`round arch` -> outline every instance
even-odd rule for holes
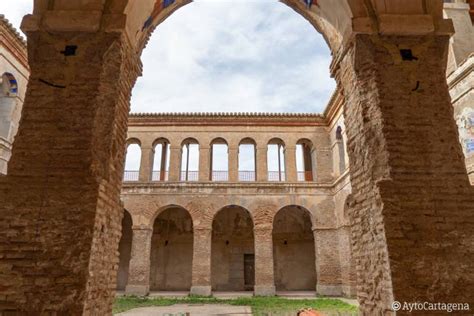
[[[313,142],[306,138],[301,138],[296,143],[296,157],[297,179],[299,181],[312,181],[315,179],[314,168],[314,160],[315,162]]]
[[[353,13],[355,10],[358,15],[368,16],[361,0],[333,0],[329,1],[325,0],[313,1],[311,5],[306,4],[304,0],[282,0],[274,2],[284,4],[299,14],[311,24],[318,32],[322,34],[328,45],[333,52],[337,52],[343,43],[343,39],[351,33]],[[131,18],[127,22],[127,30],[133,37],[137,51],[141,52],[146,45],[155,28],[164,21],[176,11],[181,8],[193,2],[190,0],[149,0],[143,1],[139,4],[135,1],[115,0],[113,6]]]
[[[228,145],[228,144],[227,140],[221,137],[215,137],[217,138],[212,139],[210,143],[211,146],[215,144],[221,144],[229,146]]]
[[[241,145],[252,145],[256,146],[257,144],[255,140],[253,138],[249,137],[244,137],[246,138],[241,139],[239,143],[239,147]]]
[[[192,219],[192,213],[188,211],[188,210],[184,205],[178,204],[168,204],[158,208],[153,214],[150,219],[150,224],[151,228],[152,226],[155,221],[161,214],[167,210],[172,209],[182,209],[189,213],[189,214]]]
[[[181,143],[181,147],[188,144],[195,144],[200,145],[199,141],[196,139],[192,137],[188,137],[184,139]]]
[[[142,145],[141,140],[137,138],[133,137],[128,139],[127,138],[126,144],[126,148],[127,148],[131,145],[137,145],[141,147]]]
[[[280,138],[276,137],[275,138],[271,138],[267,143],[268,145],[272,145],[272,144],[276,145],[280,145],[284,147],[286,146],[285,142]]]
[[[273,222],[273,230],[272,234],[273,246],[275,286],[277,291],[308,290],[315,291],[316,287],[316,265],[315,242],[312,229],[313,225],[313,216],[311,212],[302,206],[294,205],[289,205],[280,209],[275,215]]]
[[[220,209],[214,216],[212,224],[211,279],[212,289],[218,291],[252,291],[255,284],[255,268],[254,235],[253,231],[254,223],[251,213],[246,208],[236,205],[229,205]]]
[[[298,144],[303,144],[309,146],[312,150],[313,146],[313,142],[310,140],[306,138],[300,138],[302,139],[297,139],[299,140],[295,143]]]
[[[6,72],[2,74],[1,79],[1,92],[3,96],[10,97],[14,97],[18,95],[18,83],[14,75],[8,72]]]
[[[153,149],[154,148],[158,145],[166,143],[164,144],[170,144],[170,141],[166,138],[162,137],[158,137],[160,138],[155,139],[152,144]]]

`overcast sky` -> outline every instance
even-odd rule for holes
[[[230,112],[237,111],[260,112],[322,112],[335,86],[334,82],[329,76],[330,53],[323,39],[306,20],[285,5],[275,0],[199,0],[179,10],[157,28],[143,55],[144,72],[133,91],[132,112]],[[32,11],[32,0],[2,1],[0,3],[0,11],[18,28],[23,15]]]
[[[321,35],[303,18],[285,5],[275,0],[197,0],[176,12],[157,28],[142,56],[144,72],[133,91],[132,112],[323,112],[335,87],[335,81],[329,77],[330,52]],[[10,1],[0,0],[0,13],[5,15],[15,27],[19,28],[22,16],[32,11],[33,0],[18,0]],[[139,162],[139,156],[135,152],[127,161],[127,168],[132,171]]]

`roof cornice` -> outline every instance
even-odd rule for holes
[[[23,37],[18,31],[9,21],[3,14],[0,14],[0,23],[6,26],[6,27],[10,32],[22,46],[26,49],[27,45],[27,43],[25,39]]]
[[[27,43],[21,35],[5,17],[5,16],[0,14],[0,41],[3,46],[14,55],[21,64],[27,69],[29,69],[27,53]]]
[[[215,113],[201,112],[199,113],[132,113],[129,117],[129,122],[135,126],[140,125],[159,125],[164,126],[175,125],[218,126],[251,126],[249,125],[268,126],[323,126],[327,124],[323,115],[314,113],[231,113],[221,112]]]

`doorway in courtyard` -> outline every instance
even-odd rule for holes
[[[191,217],[187,211],[180,207],[171,206],[167,208],[158,215],[154,222],[151,243],[150,272],[150,291],[188,291],[191,286],[192,270],[193,242],[193,225]]]
[[[211,270],[212,288],[213,291],[252,291],[255,283],[255,272],[253,221],[249,212],[244,208],[237,206],[229,206],[220,210],[216,215],[213,221],[212,230]]]

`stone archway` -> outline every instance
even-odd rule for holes
[[[153,235],[151,241],[150,278],[150,291],[187,291],[191,288],[192,274],[193,242],[193,221],[188,211],[180,207],[169,207],[160,213],[154,221],[153,228]]]
[[[416,300],[474,303],[474,272],[470,267],[474,259],[474,250],[468,246],[474,227],[474,222],[469,219],[474,211],[474,193],[468,179],[445,78],[448,41],[453,29],[449,21],[442,19],[442,0],[396,0],[377,2],[358,0],[320,0],[308,10],[301,0],[284,0],[323,33],[334,55],[332,70],[344,95],[347,144],[354,198],[353,249],[359,259],[358,287],[362,313],[369,314],[391,313],[392,300],[412,302]],[[152,20],[151,27],[143,28],[153,10],[154,0],[139,1],[123,0],[77,2],[37,0],[33,15],[23,21],[23,30],[27,32],[31,74],[23,110],[23,116],[9,165],[9,175],[0,178],[1,224],[9,229],[0,231],[0,247],[11,256],[23,258],[17,262],[0,268],[1,285],[2,304],[10,310],[37,313],[47,311],[98,314],[111,312],[116,276],[117,250],[122,212],[119,197],[123,166],[127,118],[131,89],[141,70],[139,55],[154,27],[188,0],[178,1]],[[58,277],[65,281],[63,286],[52,286]],[[16,243],[16,236],[22,236],[22,243]],[[49,277],[55,270],[55,279]]]
[[[312,227],[311,213],[307,210],[298,206],[287,206],[278,211],[273,222],[273,249],[275,286],[277,291],[293,291],[298,290],[315,291],[316,287],[316,282],[315,245]]]
[[[212,226],[211,275],[212,291],[252,291],[255,284],[255,257],[254,244],[253,221],[249,212],[244,208],[237,206],[227,206],[222,209],[215,215]]]

